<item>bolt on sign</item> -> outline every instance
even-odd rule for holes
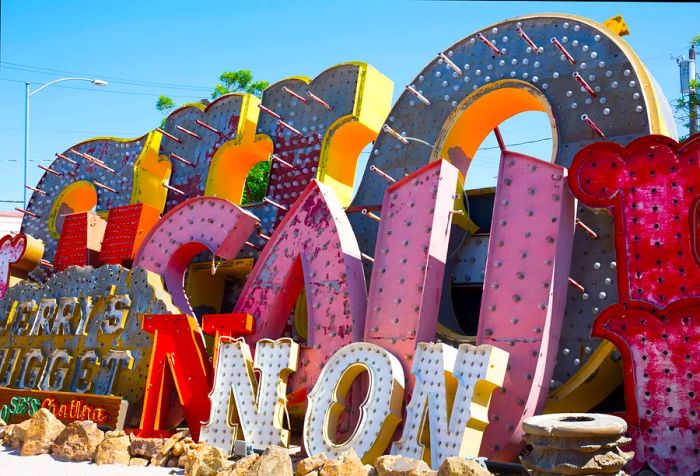
[[[392,81],[364,62],[333,65],[312,79],[296,76],[273,83],[259,99],[248,94],[228,94],[207,105],[186,105],[169,115],[163,127],[131,140],[103,138],[84,141],[58,154],[33,190],[19,234],[0,243],[0,386],[20,391],[1,407],[7,415],[27,414],[38,405],[31,392],[70,392],[71,402],[56,399],[57,412],[93,395],[114,395],[131,403],[127,422],[145,436],[166,434],[183,413],[193,435],[227,448],[241,438],[258,448],[290,442],[290,431],[301,431],[306,450],[333,453],[353,445],[368,463],[384,452],[416,456],[435,465],[447,455],[470,455],[513,461],[523,447],[521,420],[542,412],[590,411],[624,381],[627,414],[637,468],[645,463],[663,473],[690,474],[700,468],[695,381],[698,261],[697,230],[697,137],[679,145],[668,105],[645,66],[621,36],[630,33],[619,17],[602,24],[572,15],[530,15],[493,24],[461,39],[429,60],[391,106]],[[548,115],[553,131],[552,158],[546,161],[509,151],[498,130],[499,123],[528,110]],[[477,149],[492,130],[499,136],[501,158],[496,190],[463,193]],[[240,206],[250,166],[269,159],[270,176],[263,202]],[[473,322],[465,322],[455,305],[467,287],[472,294]],[[371,143],[367,166],[353,197],[358,154]],[[183,412],[171,411],[171,394],[178,393]],[[347,396],[350,418],[338,417],[344,403]],[[337,443],[337,434],[351,435],[345,443]],[[402,434],[395,433],[405,409]]]

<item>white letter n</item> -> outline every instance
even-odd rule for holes
[[[200,440],[231,451],[234,440],[242,439],[257,449],[263,450],[272,445],[287,447],[290,433],[282,425],[286,411],[286,389],[288,376],[296,370],[299,348],[298,344],[287,338],[274,341],[263,339],[257,342],[254,364],[248,346],[243,339],[232,340],[224,337],[219,343],[214,382],[214,386],[210,394],[211,408],[209,420],[201,429]],[[254,369],[260,370],[260,381],[256,379]]]

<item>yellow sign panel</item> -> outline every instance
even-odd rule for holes
[[[0,302],[0,387],[108,395],[119,395],[133,404],[142,398],[148,369],[152,336],[141,329],[144,314],[166,314],[178,312],[171,302],[169,294],[164,291],[160,277],[141,268],[129,270],[118,265],[106,265],[96,269],[89,267],[72,267],[54,275],[43,285],[24,281],[10,288],[5,299]]]

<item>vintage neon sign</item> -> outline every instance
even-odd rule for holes
[[[70,402],[62,403],[57,402],[55,398],[51,397],[46,399],[42,402],[42,408],[46,408],[58,418],[64,420],[70,421],[83,420],[89,420],[102,425],[106,423],[110,415],[104,408],[95,406],[85,403],[83,399],[77,398],[70,400]]]
[[[490,345],[472,346],[466,343],[456,349],[443,344],[419,343],[412,371],[416,378],[416,386],[410,403],[406,409],[407,415],[402,438],[392,446],[392,453],[404,455],[418,459],[428,459],[433,468],[437,467],[449,456],[470,456],[479,453],[484,432],[489,424],[488,413],[493,393],[503,386],[506,370],[510,357],[507,352]],[[422,437],[428,426],[430,433],[430,444],[426,445]]]
[[[8,403],[3,404],[0,408],[0,419],[9,424],[14,416],[16,418],[21,418],[24,416],[28,417],[34,414],[42,406],[42,401],[38,398],[27,396],[13,396]]]
[[[235,440],[242,439],[258,449],[274,444],[285,446],[289,444],[289,429],[285,420],[287,408],[285,391],[287,380],[297,367],[298,345],[289,339],[258,341],[254,362],[245,340],[220,335],[215,353],[214,372],[208,361],[202,331],[191,317],[179,315],[148,316],[146,326],[156,336],[145,399],[140,436],[166,435],[167,402],[162,399],[175,389],[193,435],[231,452]],[[366,463],[370,463],[386,451],[395,429],[400,422],[404,391],[404,373],[399,360],[382,347],[367,343],[351,343],[341,348],[329,359],[309,396],[309,405],[304,422],[304,445],[310,454],[321,452],[337,455],[351,446]],[[409,415],[402,440],[397,443],[397,451],[412,451],[420,458],[432,451],[433,463],[452,451],[465,456],[478,450],[492,392],[501,385],[508,360],[508,353],[488,345],[476,347],[464,345],[457,350],[448,346],[420,344],[414,369],[419,387],[407,409]],[[369,374],[367,396],[359,408],[360,419],[350,437],[341,443],[336,442],[336,429],[345,398],[362,372]],[[420,436],[427,423],[425,415],[430,415],[430,427],[436,432],[431,441],[431,448],[424,448]],[[436,351],[447,354],[446,362],[425,357]],[[255,375],[254,368],[260,369],[260,378]],[[213,386],[207,383],[214,377]]]
[[[73,421],[88,420],[93,421],[99,425],[117,429],[123,428],[129,403],[119,397],[102,395],[94,395],[49,391],[0,388],[0,416],[6,423],[19,423],[32,415],[41,408],[45,408],[66,424]]]
[[[170,404],[169,399],[174,389],[178,396],[178,401],[184,413],[194,438],[199,438],[201,426],[209,417],[211,403],[207,395],[213,384],[213,369],[206,352],[202,330],[194,318],[188,315],[174,314],[170,315],[146,315],[143,322],[143,329],[154,337],[143,400],[143,406],[139,429],[140,437],[156,437],[170,433],[169,419]],[[235,337],[249,335],[252,331],[252,318],[246,315],[236,314],[234,315],[209,315],[204,317],[203,329],[207,334],[215,336],[213,355],[217,355],[217,348],[222,337]]]
[[[159,277],[138,267],[130,271],[118,265],[107,265],[96,269],[76,267],[54,274],[43,286],[25,281],[10,288],[5,299],[0,302],[0,386],[51,391],[62,391],[103,395],[117,394],[133,403],[141,399],[146,378],[151,342],[150,337],[141,331],[141,316],[150,311],[172,312],[175,308],[164,291]]]
[[[649,136],[634,141],[625,147],[609,143],[600,143],[583,148],[577,155],[571,167],[570,185],[577,197],[589,205],[609,209],[614,218],[616,247],[618,252],[617,281],[621,302],[605,309],[596,320],[593,333],[611,340],[622,353],[625,372],[626,415],[634,441],[635,458],[631,468],[641,469],[644,462],[663,474],[691,474],[700,468],[697,452],[700,445],[698,410],[695,397],[700,391],[697,376],[700,369],[696,356],[700,348],[700,289],[700,261],[698,253],[698,188],[700,184],[700,141],[698,136],[680,144],[664,136]]]
[[[254,314],[256,326],[237,326],[249,345],[290,333],[286,322],[300,290],[306,288],[308,328],[289,387],[301,407],[335,353],[363,340],[380,346],[402,364],[405,397],[411,396],[417,346],[434,339],[445,269],[449,269],[447,247],[455,225],[473,230],[464,214],[460,187],[473,153],[487,133],[513,114],[533,109],[547,113],[556,127],[555,165],[503,151],[489,246],[478,340],[512,353],[501,391],[494,393],[491,420],[479,452],[490,457],[510,459],[519,449],[521,416],[542,412],[551,380],[563,382],[549,403],[586,411],[618,384],[609,358],[614,346],[588,337],[588,327],[606,304],[616,302],[615,266],[623,304],[630,300],[625,280],[642,287],[641,297],[652,305],[682,316],[679,324],[669,316],[667,326],[679,335],[692,327],[693,305],[665,305],[694,297],[662,272],[647,284],[652,263],[641,259],[633,278],[628,260],[634,247],[606,237],[612,220],[581,205],[577,217],[586,219],[573,235],[572,278],[580,286],[564,291],[573,220],[565,170],[580,147],[603,137],[619,142],[650,133],[674,135],[649,74],[627,45],[614,32],[584,18],[558,15],[524,17],[496,24],[451,46],[429,63],[400,97],[387,117],[390,81],[363,63],[346,63],[329,69],[311,81],[295,78],[276,83],[258,100],[246,95],[228,95],[206,107],[189,106],[174,112],[163,128],[134,141],[99,139],[82,143],[59,155],[42,179],[27,209],[22,230],[45,241],[47,261],[30,276],[51,283],[50,259],[59,261],[54,271],[95,257],[103,220],[87,210],[111,211],[97,263],[131,261],[162,275],[176,306],[148,310],[152,314],[175,315],[160,335],[156,321],[147,321],[138,345],[155,337],[150,376],[161,382],[146,392],[146,405],[157,418],[144,410],[141,432],[155,434],[167,430],[164,408],[171,384],[176,386],[195,434],[209,415],[207,391],[226,389],[213,383],[217,362],[209,363],[199,328],[192,313],[183,284],[187,262],[206,249],[222,258],[251,257],[259,259],[232,309]],[[1,347],[0,381],[21,387],[126,392],[131,402],[141,396],[122,385],[120,365],[144,365],[146,352],[137,359],[132,348],[120,348],[105,356],[96,348],[101,336],[129,334],[125,328],[140,320],[125,317],[136,301],[124,291],[103,289],[99,293],[2,300],[5,333],[18,348]],[[628,320],[644,319],[654,310],[635,303],[621,315],[605,312],[595,323],[596,332],[607,335],[621,349],[627,370],[644,368],[643,346],[620,327]],[[268,158],[273,162],[266,201],[246,208],[237,207],[249,165]],[[368,167],[355,197],[349,202],[356,155],[375,136]],[[632,213],[616,214],[615,226],[650,236],[666,233],[634,223]],[[589,170],[585,174],[593,183],[625,189],[630,179]],[[337,272],[340,267],[311,262],[315,256],[334,256],[323,246],[340,249],[348,276]],[[677,196],[679,216],[694,216],[694,189]],[[696,232],[693,222],[668,227],[683,237]],[[253,418],[239,421],[243,436],[263,424]],[[182,366],[176,355],[185,348],[199,359]],[[694,180],[694,168],[684,163],[678,183]],[[678,174],[680,169],[644,183],[653,188]],[[649,326],[648,340],[664,337],[663,326]],[[567,182],[588,206],[602,206],[579,193],[576,179]],[[114,241],[114,231],[124,219],[130,232]],[[224,222],[205,208],[218,206],[232,221]],[[435,423],[449,428],[451,445],[460,440],[444,417]],[[204,333],[233,334],[223,323],[212,333],[204,318]],[[284,441],[284,428],[274,419],[275,440]],[[190,369],[199,385],[180,385]],[[666,466],[669,459],[658,454],[645,459]],[[682,253],[694,257],[694,245],[683,241]],[[685,468],[694,465],[698,457],[683,453]],[[360,258],[371,281],[366,294]],[[56,252],[65,238],[68,260]],[[325,217],[329,227],[306,222]],[[617,211],[624,207],[617,203],[601,205]],[[169,212],[153,227],[156,213]],[[71,250],[69,235],[82,245]],[[366,451],[371,460],[381,444]],[[657,260],[659,250],[643,249]],[[28,334],[42,345],[30,347]]]
[[[220,338],[217,353],[213,387],[210,394],[211,409],[207,423],[202,428],[201,439],[221,448],[233,448],[234,440],[244,440],[254,448],[261,450],[270,446],[289,446],[290,430],[284,427],[286,411],[286,389],[288,376],[297,369],[299,345],[288,338],[275,341],[261,339],[256,343],[255,362],[252,357],[248,345],[241,339]],[[255,374],[254,369],[259,371],[259,379]]]
[[[26,234],[18,234],[13,237],[9,235],[3,237],[0,241],[0,299],[4,298],[7,292],[8,287],[13,284],[12,279],[22,278],[26,278],[28,272],[35,268],[39,263],[44,251],[42,242]]]

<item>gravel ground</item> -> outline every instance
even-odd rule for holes
[[[4,448],[0,450],[0,476],[9,476],[119,476],[123,475],[134,476],[150,476],[183,475],[185,471],[180,469],[174,470],[170,468],[150,467],[130,467],[118,465],[98,465],[86,462],[76,463],[60,462],[47,455],[24,457],[19,456],[17,451],[11,451]]]

